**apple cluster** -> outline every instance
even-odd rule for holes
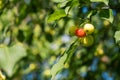
[[[75,35],[76,36],[79,38],[80,38],[81,43],[85,46],[88,47],[92,45],[94,41],[94,39],[92,35],[91,35],[94,31],[94,26],[92,24],[88,23],[87,23],[82,27],[84,28],[79,28],[75,26],[70,27],[69,32],[70,35],[73,36]]]

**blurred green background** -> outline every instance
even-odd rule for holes
[[[48,16],[53,13],[53,12],[59,8],[61,8],[65,10],[67,10],[66,6],[70,4],[70,3],[65,2],[64,3],[61,2],[65,0],[58,1],[60,0],[0,0],[0,69],[5,76],[6,76],[6,80],[50,80],[51,76],[50,71],[51,67],[56,63],[60,56],[70,45],[77,38],[75,37],[71,37],[68,32],[68,31],[71,26],[78,25],[82,23],[83,23],[86,18],[86,17],[90,11],[100,7],[103,6],[103,3],[92,3],[88,0],[75,0],[79,2],[80,3],[75,3],[73,7],[71,9],[68,17],[61,18],[60,20],[55,21],[52,23],[48,23],[47,20]],[[110,0],[109,4],[110,8],[112,8],[114,19],[113,23],[108,22],[110,21],[100,19],[100,15],[95,15],[91,17],[91,22],[95,27],[95,31],[93,35],[94,37],[94,44],[90,47],[85,47],[80,45],[73,54],[70,63],[68,63],[64,66],[65,68],[57,74],[55,79],[58,80],[120,80],[120,75],[119,77],[120,71],[119,67],[120,65],[120,51],[119,47],[115,42],[114,36],[115,32],[115,31],[120,30],[120,7],[119,9],[120,0]]]

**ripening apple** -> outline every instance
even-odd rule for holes
[[[78,37],[85,37],[86,35],[86,34],[83,28],[80,28],[75,31],[75,35]]]
[[[88,23],[84,25],[84,30],[86,33],[87,34],[92,34],[94,31],[94,26],[92,24]]]
[[[94,41],[94,39],[92,35],[87,35],[89,36],[84,37],[83,41],[83,45],[87,47],[92,46]]]
[[[75,30],[76,32],[77,28],[76,26],[72,26],[69,28],[69,32],[70,36],[74,36],[75,34]]]

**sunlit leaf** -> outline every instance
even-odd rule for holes
[[[52,0],[53,2],[58,3],[64,2],[67,1],[73,1],[71,0]]]
[[[27,55],[27,54],[22,44],[19,43],[12,46],[13,47],[1,46],[0,49],[0,68],[1,68],[6,72],[9,77],[11,77],[14,73],[14,69],[15,65],[19,60]]]
[[[64,52],[64,54],[59,60],[56,64],[55,63],[51,69],[51,72],[52,76],[51,80],[55,80],[54,79],[56,75],[64,66],[65,62],[69,60],[74,52],[77,46],[75,43],[78,41],[75,41],[75,42],[71,44],[68,50]]]
[[[67,57],[67,54],[65,54],[59,59],[58,63],[57,63],[53,66],[51,70],[52,78],[51,80],[53,80],[58,71],[59,71],[64,67],[64,63]]]
[[[65,0],[52,0],[52,1],[57,3],[67,1]]]
[[[48,17],[47,21],[50,22],[54,21],[66,16],[65,10],[64,9],[61,9],[57,10],[52,14]]]
[[[69,1],[66,0],[66,1],[59,3],[58,6],[59,7],[61,8],[66,6]],[[61,1],[62,0],[60,0],[60,1]]]
[[[116,31],[114,36],[116,41],[116,43],[120,45],[120,31]]]
[[[104,2],[107,6],[109,2],[109,1],[110,0],[89,0],[92,2]]]

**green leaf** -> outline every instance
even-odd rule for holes
[[[66,16],[66,14],[64,10],[65,9],[60,9],[58,10],[57,10],[52,14],[48,17],[47,21],[50,22],[52,22]]]
[[[114,36],[116,41],[116,43],[120,45],[120,31],[116,31]]]
[[[79,43],[75,43],[80,41],[77,40],[73,43],[72,43],[66,53],[68,54],[67,60],[65,61],[69,61],[70,58],[71,60],[72,55],[77,47]]]
[[[67,57],[67,56],[66,52],[59,60],[58,63],[57,63],[53,66],[51,70],[52,78],[51,80],[54,80],[55,75],[59,72],[57,71],[59,71],[64,67],[64,63]]]
[[[64,52],[64,54],[59,60],[56,64],[55,63],[51,69],[51,72],[52,76],[51,80],[54,80],[55,77],[58,72],[63,68],[64,68],[64,65],[66,62],[67,61],[70,59],[75,50],[77,46],[76,44],[77,40],[75,42],[71,44],[68,50]]]
[[[58,4],[59,9],[60,8],[62,8],[66,6],[69,1],[65,1]]]
[[[109,1],[110,0],[89,0],[92,2],[104,2],[107,6],[109,2]]]
[[[79,5],[79,0],[73,0],[72,3],[73,8],[75,6],[79,6],[80,4]]]
[[[107,20],[112,23],[114,18],[113,15],[112,9],[104,9],[99,12],[99,16],[103,19]]]
[[[71,0],[52,0],[53,2],[58,3],[64,2],[67,1],[73,1]]]
[[[27,55],[27,54],[22,44],[19,43],[12,46],[13,47],[8,47],[4,45],[1,47],[0,48],[0,68],[1,68],[6,72],[9,77],[11,77],[14,73],[14,68],[16,63],[22,58]]]
[[[72,10],[76,10],[74,9],[80,5],[79,2],[79,0],[72,0],[69,5],[65,8],[65,11],[68,16],[69,13],[69,15],[73,13],[71,12],[75,12]]]
[[[66,1],[67,0],[51,0],[54,2],[58,3]]]

